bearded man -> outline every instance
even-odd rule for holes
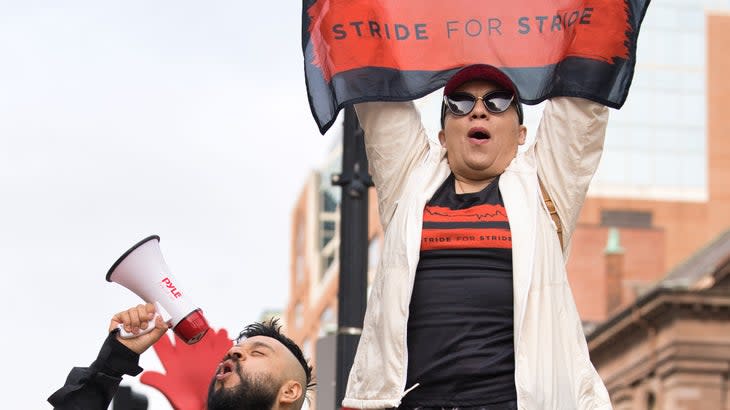
[[[207,410],[298,410],[302,408],[308,390],[312,385],[312,367],[308,365],[299,346],[283,334],[276,320],[251,324],[244,329],[218,365],[210,384],[207,401]],[[169,328],[159,315],[155,316],[155,304],[143,304],[118,313],[112,317],[108,335],[95,362],[90,367],[73,369],[69,375],[64,386],[49,397],[48,401],[58,410],[90,410],[107,409],[125,373],[134,376],[143,371],[138,365],[139,356],[162,337]],[[127,331],[137,336],[130,338],[123,338],[119,335],[120,325]],[[150,326],[155,326],[150,332],[142,332]]]

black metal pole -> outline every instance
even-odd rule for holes
[[[366,304],[368,257],[368,187],[372,186],[364,145],[363,135],[353,107],[345,107],[344,116],[342,174],[332,176],[332,183],[342,187],[342,198],[340,208],[340,236],[337,351],[336,362],[336,398],[335,409],[340,408],[344,396],[348,375],[353,362],[357,345],[362,328]]]

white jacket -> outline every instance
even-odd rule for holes
[[[516,156],[500,177],[499,186],[511,226],[513,253],[515,377],[518,407],[525,410],[611,409],[610,400],[606,389],[591,363],[584,334],[567,279],[565,264],[571,236],[590,182],[600,160],[609,110],[603,106],[583,99],[560,97],[547,102],[534,145]],[[450,173],[445,150],[438,142],[428,139],[413,103],[371,102],[356,105],[356,110],[365,135],[366,149],[378,196],[380,219],[385,232],[382,255],[368,300],[363,330],[349,378],[343,407],[360,409],[379,409],[397,407],[405,393],[415,386],[405,386],[408,358],[406,338],[410,299],[420,250],[423,211],[427,202]],[[538,174],[554,202],[563,225],[564,249],[560,248],[555,226],[542,199],[538,183]]]

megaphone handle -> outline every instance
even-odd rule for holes
[[[117,327],[119,330],[119,336],[124,339],[129,339],[151,332],[155,328],[156,324],[157,317],[162,316],[160,312],[164,312],[168,317],[169,315],[159,302],[154,302],[156,309],[153,318],[149,321],[146,329],[142,329],[137,333],[128,332],[124,329],[124,325],[120,323]],[[167,318],[163,317],[163,320],[167,322],[169,326],[170,324],[171,318]]]
[[[157,317],[161,315],[157,312],[155,312],[154,317],[149,321],[146,329],[140,329],[138,333],[127,332],[124,328],[124,325],[120,323],[116,326],[119,330],[119,336],[123,339],[129,339],[140,336],[147,333],[151,332],[155,327]]]

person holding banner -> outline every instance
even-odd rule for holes
[[[383,253],[370,293],[364,325],[342,406],[360,409],[480,409],[491,410],[536,409],[611,409],[610,399],[603,383],[591,363],[582,326],[569,286],[565,266],[575,225],[587,190],[601,156],[608,115],[607,107],[583,98],[553,97],[547,102],[534,144],[521,151],[526,135],[518,89],[504,71],[490,65],[475,64],[457,71],[445,84],[438,141],[429,140],[413,102],[364,102],[355,106],[364,134],[366,149],[378,197],[380,218],[384,231]]]
[[[207,400],[207,409],[256,409],[299,410],[303,406],[307,391],[312,385],[312,367],[308,365],[299,347],[281,332],[276,320],[251,324],[241,332],[234,346],[230,347],[218,366],[206,372],[206,378],[211,377]],[[143,370],[138,366],[139,356],[162,337],[169,328],[159,315],[154,316],[155,306],[148,303],[120,312],[113,316],[109,328],[109,333],[95,362],[88,368],[74,368],[69,375],[65,385],[49,397],[48,401],[58,410],[100,410],[108,407],[124,374],[135,376]],[[176,374],[177,380],[167,380],[171,383],[181,383],[180,389],[191,389],[185,383],[199,375]],[[126,331],[138,335],[131,338],[122,338],[119,334],[121,324]],[[192,408],[191,402],[187,401],[174,408]],[[144,334],[140,329],[147,329],[150,325],[155,328]],[[178,356],[177,360],[190,360],[195,358]],[[212,349],[217,346],[209,345],[206,349]]]

